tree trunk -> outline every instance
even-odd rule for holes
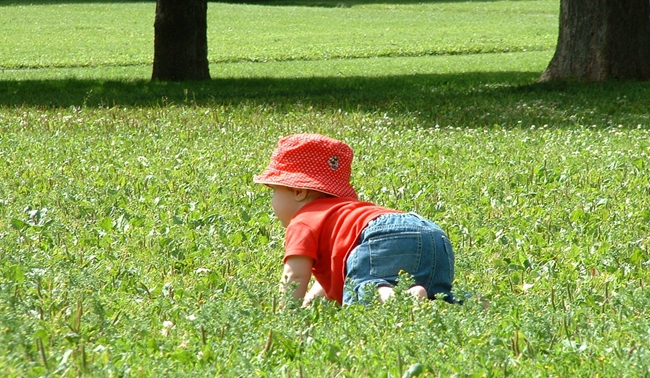
[[[546,81],[568,79],[583,79],[595,81],[603,81],[609,79],[650,80],[650,0],[561,0],[559,31],[558,41],[555,54],[539,81]]]
[[[191,80],[210,80],[207,52],[207,0],[156,0],[154,56],[152,80],[170,80],[174,81]]]

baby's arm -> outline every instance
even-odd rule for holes
[[[285,291],[290,284],[296,283],[297,285],[293,294],[293,298],[304,298],[307,291],[307,289],[311,276],[311,271],[313,264],[313,259],[305,256],[291,256],[286,258],[281,283],[281,291]]]

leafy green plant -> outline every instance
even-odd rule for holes
[[[402,376],[416,363],[422,366],[421,376],[463,374],[570,374],[586,371],[613,373],[622,367],[640,373],[645,367],[643,308],[648,300],[645,288],[648,220],[646,212],[649,186],[644,164],[650,152],[646,128],[424,128],[407,123],[384,125],[385,115],[369,113],[280,113],[280,109],[209,108],[182,106],[149,108],[14,109],[3,110],[2,228],[1,269],[2,363],[12,375],[155,375],[169,373],[198,375],[276,374]],[[347,140],[356,151],[354,182],[362,198],[431,217],[447,230],[457,253],[456,292],[466,298],[463,306],[451,306],[441,301],[417,303],[407,297],[382,305],[340,307],[320,301],[312,308],[281,311],[277,285],[282,248],[282,230],[270,213],[268,191],[251,184],[251,176],[263,168],[278,136],[300,130],[319,131]],[[276,120],[292,118],[292,127]],[[38,122],[47,128],[27,127]]]

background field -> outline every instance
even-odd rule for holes
[[[395,56],[418,56],[444,54],[463,54],[481,52],[542,51],[552,49],[556,41],[558,4],[554,1],[477,2],[452,2],[414,4],[372,3],[343,7],[286,6],[210,3],[208,9],[209,62],[254,62]],[[63,3],[58,4],[5,6],[0,16],[3,32],[0,38],[0,68],[17,68],[151,65],[153,56],[153,27],[155,2],[127,3],[128,11],[122,2]]]
[[[209,3],[211,81],[200,83],[150,83],[154,3],[53,2],[0,4],[0,369],[6,377],[67,376],[290,376],[401,376],[420,363],[425,376],[647,376],[648,367],[648,255],[650,220],[650,107],[647,83],[535,83],[553,54],[559,2],[539,1],[323,3],[319,6]],[[252,176],[262,170],[279,136],[301,131],[322,132],[345,140],[356,150],[353,181],[362,199],[431,217],[450,234],[457,258],[455,293],[466,300],[461,307],[439,302],[414,303],[400,295],[392,304],[342,308],[323,301],[308,309],[280,309],[277,290],[284,232],[272,215],[268,190],[252,184]]]

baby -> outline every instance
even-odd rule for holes
[[[408,273],[415,283],[408,290],[410,294],[431,299],[441,296],[449,303],[455,302],[451,292],[454,273],[454,254],[448,237],[438,225],[414,213],[406,213],[359,201],[350,181],[353,150],[341,141],[317,134],[294,134],[281,139],[271,157],[271,161],[263,173],[254,177],[254,182],[267,185],[273,190],[271,205],[275,214],[286,231],[283,275],[281,288],[295,287],[292,297],[303,300],[303,305],[309,305],[315,298],[324,296],[341,304],[350,304],[358,301],[365,302],[376,289],[382,302],[393,296],[395,286],[401,272]],[[313,274],[315,281],[308,291],[308,285]]]

